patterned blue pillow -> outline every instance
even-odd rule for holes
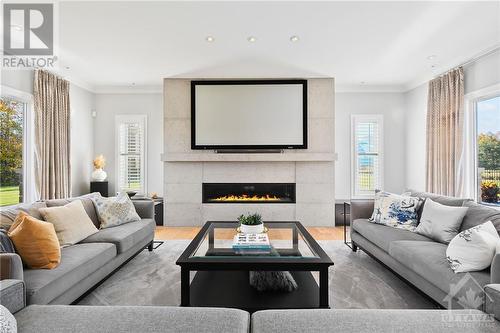
[[[380,191],[375,194],[374,212],[369,220],[371,222],[405,230],[414,231],[418,223],[418,211],[423,201],[421,198],[401,195]]]

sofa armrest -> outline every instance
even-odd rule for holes
[[[25,299],[25,286],[24,281],[20,280],[10,279],[0,280],[0,293],[1,295],[0,300],[0,304],[7,308],[12,314],[22,309],[26,306]]]
[[[132,201],[139,216],[144,219],[147,218],[154,219],[154,202],[151,200],[132,200]]]
[[[9,279],[24,280],[23,271],[23,266],[22,261],[19,255],[15,253],[0,253],[0,280]]]
[[[485,304],[484,311],[489,314],[493,315],[498,320],[500,320],[500,284],[489,284],[484,287],[485,297]]]
[[[351,222],[357,219],[366,219],[370,218],[373,212],[374,206],[374,200],[351,200],[350,205],[351,205],[350,210],[350,212]]]
[[[491,279],[490,283],[493,284],[500,284],[500,252],[497,252],[492,261],[490,272],[490,279]]]

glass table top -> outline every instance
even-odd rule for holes
[[[272,257],[277,259],[282,258],[320,258],[314,248],[319,246],[309,234],[303,235],[308,232],[296,222],[264,222],[271,245],[271,249],[266,251],[258,250],[250,250],[240,251],[232,249],[233,238],[237,233],[236,228],[240,225],[236,222],[207,222],[209,225],[205,231],[193,252],[188,256],[191,258],[213,258],[236,257],[264,257],[268,258]]]

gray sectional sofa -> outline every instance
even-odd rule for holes
[[[60,265],[54,269],[30,269],[24,268],[20,256],[14,253],[0,253],[0,280],[12,279],[24,282],[22,287],[26,289],[26,298],[27,304],[71,304],[147,246],[151,252],[155,226],[153,201],[133,201],[137,212],[141,218],[141,221],[127,223],[119,226],[100,230],[95,234],[72,246],[62,248],[61,261]],[[24,210],[37,217],[37,210],[41,207],[61,206],[73,200],[81,200],[87,213],[95,225],[99,228],[99,221],[93,204],[88,195],[76,198],[53,200],[15,207],[10,207],[2,211],[2,218],[13,217],[18,210]]]
[[[467,297],[466,292],[470,289],[482,298],[481,307],[488,301],[481,289],[490,284],[500,286],[500,253],[495,256],[491,268],[482,271],[456,274],[452,271],[446,258],[446,244],[439,243],[417,233],[372,223],[367,220],[373,212],[374,200],[352,200],[351,205],[351,237],[354,252],[360,248],[409,282],[442,306],[446,308],[475,308],[479,302],[471,302],[465,306],[464,301]],[[430,198],[434,201],[448,206],[465,206],[470,207],[462,223],[461,230],[465,230],[482,223],[491,220],[500,234],[500,210],[475,203],[469,200],[442,196],[410,190],[411,195],[423,198]]]
[[[500,332],[500,313],[496,312],[496,318],[477,310],[360,310],[356,309],[332,310],[325,309],[311,310],[269,310],[256,312],[251,315],[247,312],[235,309],[144,306],[76,306],[54,305],[31,305],[18,311],[14,314],[19,333],[79,333],[90,332],[94,333],[159,332],[193,332],[236,333],[315,332],[319,333],[342,332],[374,333],[381,332],[420,332],[424,333],[438,332],[467,333],[482,332]],[[13,286],[23,281],[8,283],[4,279],[0,284],[0,292],[22,299],[22,289],[15,288],[9,291]],[[492,314],[500,302],[500,289],[485,288],[491,302],[486,308]],[[8,299],[2,297],[2,304],[6,305]],[[6,317],[0,316],[0,329],[2,326],[1,320]]]

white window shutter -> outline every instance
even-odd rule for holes
[[[126,116],[117,116],[116,120],[117,142],[116,148],[117,152],[117,191],[125,191],[134,190],[142,193],[146,193],[146,162],[145,158],[146,128],[146,120],[144,115],[128,115]]]
[[[383,115],[354,115],[352,118],[352,157],[351,194],[353,198],[372,197],[376,189],[383,189]]]

